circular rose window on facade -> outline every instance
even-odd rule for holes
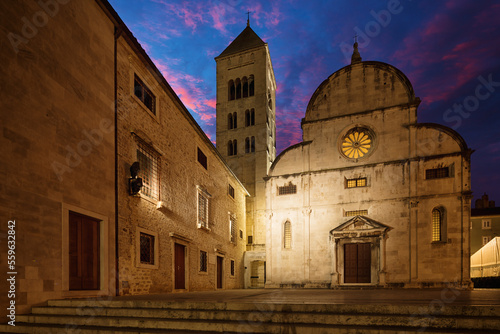
[[[370,130],[365,128],[361,128],[357,127],[350,130],[346,133],[342,139],[341,148],[341,153],[346,157],[352,159],[357,159],[361,158],[370,153],[373,147],[373,136]]]

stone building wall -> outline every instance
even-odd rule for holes
[[[223,288],[242,288],[243,254],[245,246],[245,203],[246,191],[222,160],[211,143],[191,117],[173,91],[147,60],[135,50],[136,45],[121,37],[118,41],[117,71],[118,75],[118,130],[119,242],[120,294],[142,294],[175,291],[174,247],[176,243],[185,246],[186,276],[186,290],[212,290],[216,288],[216,256],[223,257],[224,278]],[[129,196],[128,182],[130,167],[137,159],[137,140],[143,141],[158,153],[160,160],[160,181],[159,198],[152,199],[144,195]],[[158,261],[153,268],[142,265],[138,256],[138,235],[141,231],[154,236],[157,243]],[[209,230],[197,227],[197,206],[198,186],[211,194],[209,209]],[[134,94],[134,75],[138,76],[156,97],[156,116]],[[236,239],[234,243],[230,241],[229,213],[237,218]],[[200,250],[208,253],[208,272],[200,272]],[[197,161],[199,148],[207,157],[207,170]],[[235,261],[234,277],[230,275],[230,260]],[[228,194],[228,185],[233,187],[235,194],[234,200]]]
[[[0,40],[0,71],[3,83],[0,92],[1,164],[0,223],[0,289],[2,293],[0,300],[0,323],[9,319],[5,317],[8,286],[6,281],[7,255],[7,222],[15,219],[16,241],[16,297],[16,314],[29,312],[30,307],[55,298],[112,295],[115,289],[114,232],[115,210],[114,203],[114,148],[113,123],[114,115],[113,54],[114,26],[95,1],[54,1],[48,7],[41,4],[51,2],[23,1],[1,1],[0,8],[3,36]],[[100,220],[100,289],[91,291],[70,291],[68,279],[68,212],[77,212]]]

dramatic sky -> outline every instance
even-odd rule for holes
[[[413,84],[416,96],[422,99],[418,114],[418,122],[433,122],[451,127],[460,133],[474,152],[472,156],[472,188],[475,200],[485,192],[500,205],[500,0],[389,0],[333,0],[329,1],[309,0],[276,1],[256,0],[109,0],[113,6],[211,140],[215,142],[215,105],[216,89],[214,60],[245,27],[249,10],[251,27],[269,46],[277,83],[276,104],[278,153],[287,147],[301,141],[300,121],[312,94],[321,82],[334,72],[349,63],[354,35],[359,35],[360,53],[364,60],[376,60],[392,64],[404,72]]]

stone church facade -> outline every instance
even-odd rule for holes
[[[402,287],[433,287],[449,284],[463,288],[469,288],[470,155],[471,151],[457,132],[441,125],[417,122],[417,109],[420,103],[408,78],[394,66],[377,61],[362,61],[355,43],[351,64],[335,72],[318,87],[311,98],[302,122],[303,141],[284,150],[275,160],[266,179],[266,212],[267,216],[266,261],[267,268],[266,287],[322,287],[361,286]]]

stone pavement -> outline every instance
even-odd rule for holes
[[[265,303],[288,304],[357,304],[426,305],[432,303],[442,305],[485,305],[500,306],[500,289],[476,289],[472,291],[467,291],[447,289],[366,289],[360,290],[359,288],[355,290],[311,289],[243,289],[194,292],[172,293],[132,296],[103,297],[107,300],[142,300],[182,302],[214,302],[237,303]]]

